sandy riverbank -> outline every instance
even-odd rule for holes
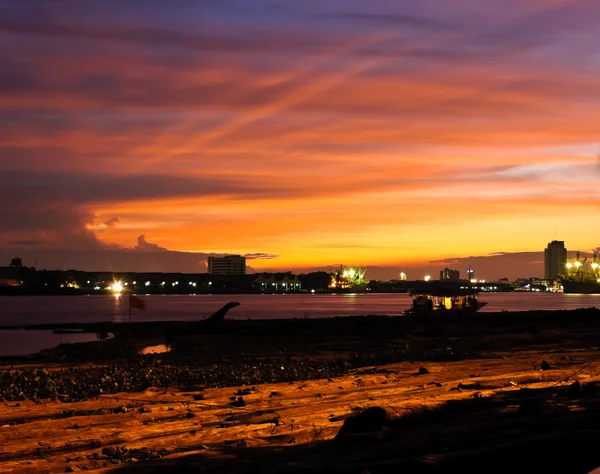
[[[136,391],[84,396],[19,400],[13,395],[0,404],[0,471],[5,472],[57,472],[88,470],[127,472],[380,472],[445,472],[459,468],[463,472],[499,471],[507,466],[523,472],[527,465],[553,472],[586,472],[600,465],[593,443],[600,432],[596,382],[600,383],[599,354],[600,312],[596,310],[560,312],[502,313],[483,317],[424,320],[405,318],[346,318],[312,321],[230,321],[208,334],[176,337],[171,353],[147,357],[133,355],[147,340],[108,341],[57,350],[23,362],[58,373],[62,370],[100,371],[114,366],[138,374],[184,371],[191,377],[168,387],[152,387],[152,382],[129,387]],[[353,434],[334,440],[346,418],[373,406],[384,407],[389,414],[371,433]],[[14,370],[3,372],[2,379],[34,376],[34,372],[21,372],[16,360],[11,361]],[[213,378],[207,377],[210,368],[221,371]],[[281,361],[293,369],[275,370]],[[78,371],[72,386],[87,374]]]

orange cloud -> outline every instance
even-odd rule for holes
[[[310,11],[290,10],[285,18],[266,10],[261,16],[269,26],[250,24],[242,15],[232,27],[218,4],[212,25],[189,4],[189,16],[166,22],[150,14],[144,21],[120,19],[111,11],[94,19],[79,9],[37,21],[16,7],[0,24],[15,49],[0,45],[0,94],[4,107],[0,114],[0,194],[5,201],[22,196],[11,208],[0,211],[0,238],[9,242],[38,242],[65,247],[76,238],[80,246],[131,246],[140,234],[170,250],[278,255],[263,264],[271,269],[339,262],[385,265],[504,251],[527,251],[542,248],[557,228],[570,247],[593,248],[599,225],[591,217],[597,208],[598,98],[598,65],[593,47],[600,11],[594,2],[515,1],[503,9],[458,1],[443,19],[428,2],[410,7],[352,10],[345,4],[332,2]]]

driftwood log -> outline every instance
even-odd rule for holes
[[[206,319],[202,321],[204,324],[213,325],[223,321],[228,311],[235,307],[240,306],[240,302],[229,302],[220,309],[214,313]]]

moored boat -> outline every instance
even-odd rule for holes
[[[597,280],[589,281],[567,280],[564,279],[560,281],[563,288],[563,293],[570,294],[600,294],[600,284]]]
[[[478,299],[478,290],[471,287],[443,286],[433,286],[413,291],[410,295],[413,299],[411,308],[404,312],[408,315],[412,314],[414,315],[419,314],[423,315],[430,314],[465,314],[474,313],[487,305],[487,302],[483,302]]]
[[[581,260],[579,251],[575,261],[566,263],[565,273],[561,276],[560,281],[563,289],[563,293],[570,294],[600,294],[600,265],[597,261],[597,256],[594,252],[592,262],[587,263],[587,257]]]

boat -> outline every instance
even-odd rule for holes
[[[587,281],[565,280],[561,280],[561,284],[563,288],[563,293],[568,294],[600,294],[600,282],[594,281]]]
[[[431,285],[433,286],[416,289],[409,294],[413,299],[411,308],[404,312],[408,315],[453,314],[469,314],[474,313],[487,305],[487,302],[483,302],[478,299],[478,289],[471,287],[451,286]]]
[[[84,334],[83,329],[70,329],[66,328],[62,329],[63,328],[58,328],[53,330],[54,335],[55,334]]]
[[[600,265],[597,261],[597,253],[593,254],[592,262],[587,262],[588,257],[581,259],[578,251],[575,261],[566,263],[565,268],[565,273],[560,276],[560,283],[563,289],[563,293],[570,294],[600,294]]]

